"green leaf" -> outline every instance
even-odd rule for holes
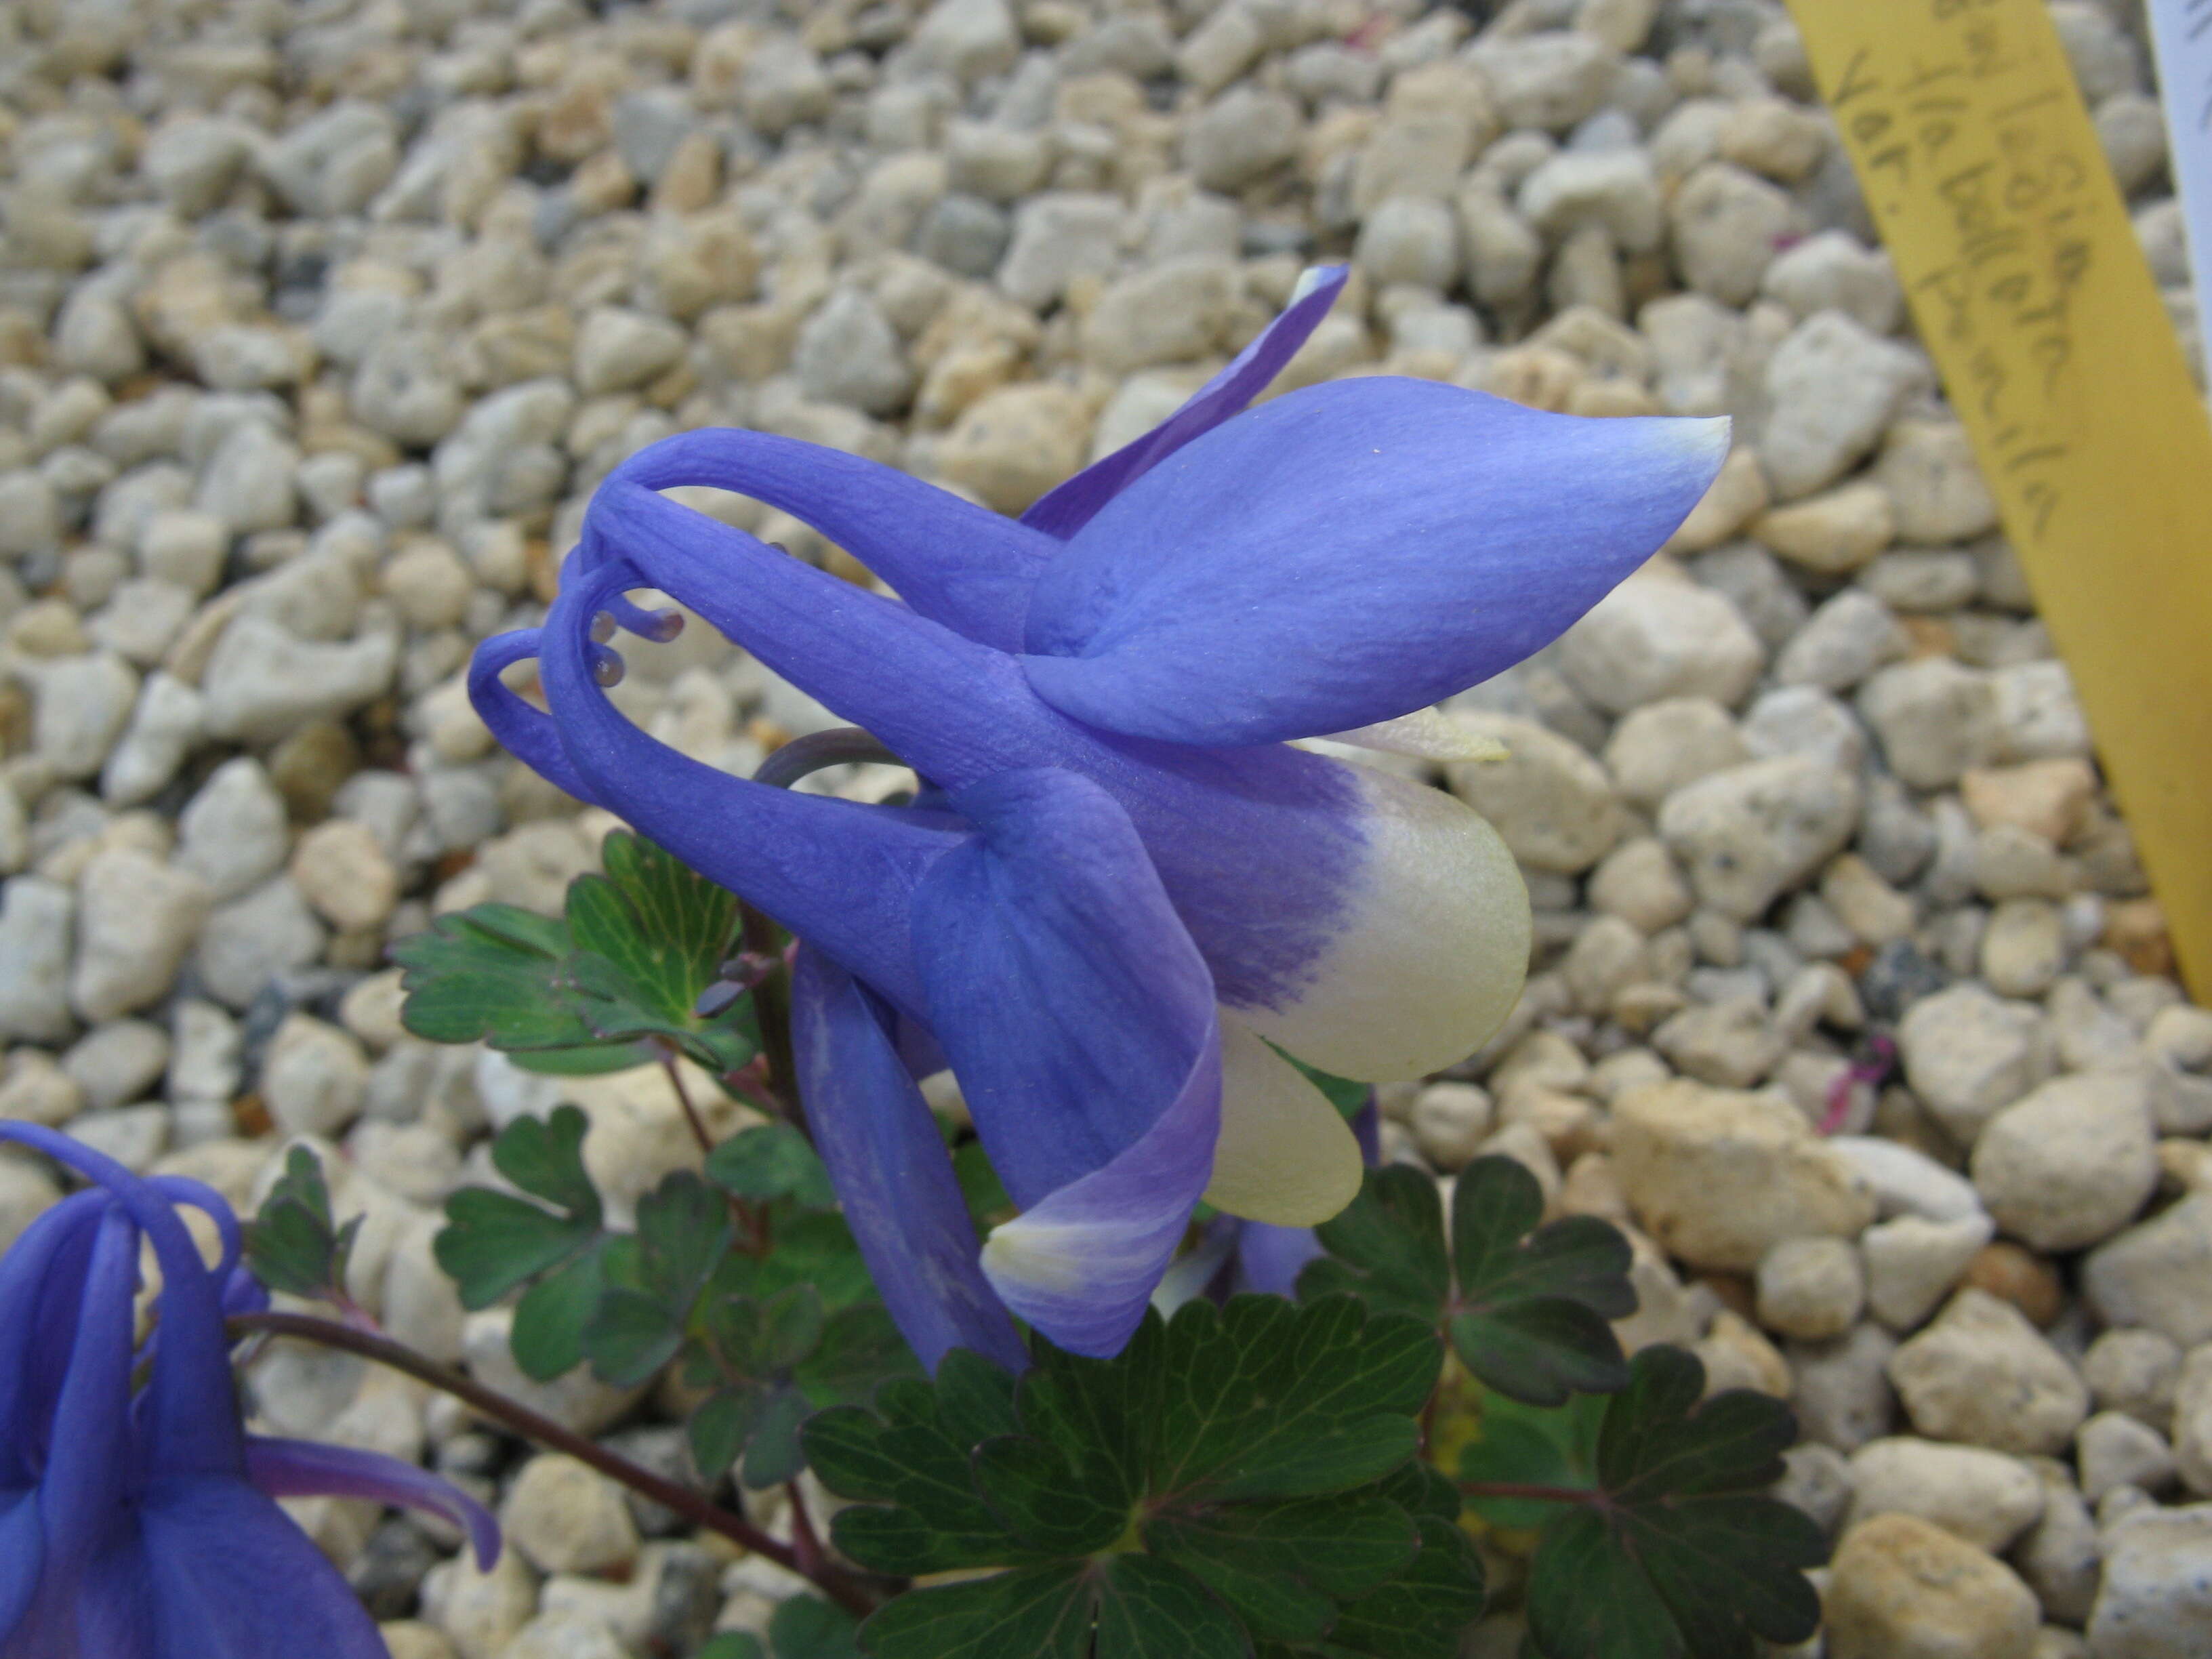
[[[638,1202],[636,1235],[617,1239],[601,1255],[608,1285],[583,1331],[583,1351],[601,1379],[619,1387],[645,1382],[677,1356],[690,1332],[695,1307],[714,1272],[730,1250],[731,1224],[726,1200],[697,1176],[677,1170]]]
[[[319,1161],[307,1147],[295,1146],[288,1155],[285,1171],[271,1189],[256,1217],[243,1226],[243,1257],[251,1272],[269,1289],[306,1297],[341,1299],[350,1253],[363,1218],[356,1215],[341,1226],[334,1226],[328,1191]]]
[[[620,830],[602,843],[605,874],[579,877],[568,890],[564,919],[556,921],[507,905],[483,905],[444,916],[392,949],[404,969],[403,1022],[414,1035],[441,1042],[488,1042],[527,1069],[557,1074],[601,1073],[646,1063],[673,1046],[718,1076],[744,1065],[759,1048],[756,1012],[748,996],[703,1018],[693,1012],[738,943],[738,905],[734,896],[696,875],[666,852]]]
[[[1343,1292],[1357,1293],[1374,1307],[1437,1323],[1451,1291],[1451,1264],[1446,1244],[1442,1206],[1434,1180],[1419,1170],[1399,1164],[1367,1172],[1360,1194],[1345,1210],[1315,1231],[1328,1254],[1310,1263],[1300,1276],[1299,1291],[1306,1297]]]
[[[413,1036],[432,1042],[462,1043],[481,1040],[508,1054],[524,1068],[554,1074],[585,1074],[627,1068],[651,1057],[632,1043],[605,1044],[556,983],[572,946],[567,925],[509,905],[485,904],[438,917],[425,929],[392,945],[391,957],[404,968],[402,1023]]]
[[[1152,1522],[1144,1529],[1146,1546],[1155,1553],[1188,1570],[1240,1615],[1255,1636],[1286,1642],[1318,1640],[1336,1620],[1336,1599],[1356,1597],[1381,1583],[1411,1559],[1419,1539],[1413,1516],[1376,1490],[1350,1495],[1230,1508]]]
[[[1510,1158],[1492,1156],[1470,1163],[1455,1183],[1449,1243],[1436,1184],[1419,1170],[1398,1165],[1370,1172],[1354,1204],[1316,1231],[1328,1254],[1308,1266],[1299,1281],[1303,1295],[1355,1292],[1374,1306],[1440,1324],[1469,1370],[1495,1389],[1535,1403],[1560,1404],[1571,1391],[1603,1392],[1625,1386],[1627,1369],[1608,1322],[1633,1311],[1636,1297],[1626,1276],[1632,1253],[1619,1231],[1594,1218],[1572,1217],[1544,1225],[1540,1188],[1526,1170]]]
[[[605,1289],[586,1324],[582,1336],[583,1352],[600,1380],[617,1387],[635,1387],[649,1380],[676,1357],[684,1342],[683,1312],[644,1292],[617,1285]]]
[[[602,1213],[599,1196],[582,1165],[580,1148],[589,1122],[579,1109],[562,1105],[546,1120],[518,1117],[494,1141],[494,1166],[526,1195],[523,1198],[481,1188],[463,1188],[447,1200],[447,1224],[434,1240],[434,1253],[441,1267],[455,1282],[465,1308],[483,1309],[521,1285],[563,1265],[599,1242]]]
[[[1250,1649],[1240,1621],[1194,1577],[1170,1563],[1143,1554],[1121,1554],[1107,1562],[1098,1584],[1097,1659],[1244,1659]]]
[[[672,1042],[713,1073],[734,1071],[758,1051],[757,1034],[750,998],[705,1018],[694,1012],[702,994],[720,981],[721,963],[736,951],[740,914],[736,896],[695,874],[668,853],[626,831],[610,834],[601,847],[605,874],[578,877],[567,895],[567,925],[574,949],[556,975],[587,1028],[605,1042],[656,1036]]]
[[[1455,1187],[1451,1236],[1458,1293],[1448,1329],[1455,1350],[1472,1373],[1496,1389],[1534,1404],[1560,1405],[1571,1391],[1608,1392],[1626,1386],[1627,1365],[1608,1322],[1633,1313],[1638,1301],[1628,1278],[1632,1252],[1624,1235],[1600,1218],[1578,1215],[1542,1225],[1543,1197],[1534,1176],[1513,1158],[1493,1156],[1476,1159],[1462,1172]]]
[[[764,1258],[732,1254],[717,1271],[714,1283],[714,1293],[766,1297],[793,1285],[811,1285],[826,1310],[834,1310],[876,1301],[873,1285],[842,1216],[833,1212],[795,1212],[776,1217],[773,1249]]]
[[[698,1650],[696,1659],[860,1659],[856,1622],[850,1614],[816,1597],[800,1595],[781,1602],[770,1618],[767,1644],[750,1632],[725,1632],[714,1637]]]
[[[1434,1478],[1407,1474],[1419,1445],[1418,1417],[1437,1381],[1442,1346],[1430,1327],[1338,1297],[1297,1306],[1276,1297],[1239,1297],[1222,1309],[1194,1301],[1165,1322],[1151,1314],[1122,1353],[1108,1359],[1068,1355],[1037,1340],[1033,1368],[1016,1380],[965,1351],[948,1355],[933,1382],[894,1382],[879,1389],[871,1409],[836,1407],[810,1419],[802,1435],[807,1457],[827,1487],[855,1501],[832,1522],[838,1547],[866,1569],[911,1576],[993,1566],[1012,1570],[983,1580],[909,1592],[862,1628],[871,1653],[921,1656],[965,1651],[985,1616],[1032,1619],[1049,1639],[1103,1656],[1247,1656],[1251,1635],[1318,1640],[1336,1623],[1343,1607],[1409,1567],[1424,1514],[1438,1505]]]
[[[603,1259],[605,1245],[612,1242],[603,1236],[589,1248],[539,1279],[518,1301],[510,1333],[510,1347],[520,1369],[534,1381],[549,1382],[583,1362],[585,1330],[599,1308],[605,1288]]]
[[[860,1629],[861,1649],[877,1659],[1083,1659],[1091,1652],[1094,1602],[1086,1568],[1080,1563],[1058,1563],[944,1586],[911,1590],[872,1613]]]
[[[769,1392],[747,1443],[742,1472],[743,1483],[755,1490],[765,1490],[796,1478],[806,1463],[798,1433],[814,1407],[798,1388],[783,1384]]]
[[[1418,1517],[1431,1516],[1456,1522],[1463,1504],[1455,1482],[1429,1462],[1417,1461],[1406,1465],[1378,1484],[1376,1491]]]
[[[800,1594],[782,1601],[771,1618],[769,1632],[776,1659],[860,1659],[859,1623],[850,1613],[817,1597]]]
[[[1109,1547],[1127,1527],[1130,1515],[1115,1483],[1084,1482],[1055,1447],[1028,1437],[1007,1437],[985,1441],[972,1453],[971,1471],[975,1486],[1010,1534],[1044,1553],[1079,1557]]]
[[[770,1391],[767,1386],[758,1384],[721,1389],[712,1395],[694,1411],[686,1427],[694,1464],[710,1483],[719,1479],[739,1457],[766,1407]]]
[[[1458,1527],[1431,1516],[1418,1521],[1419,1548],[1395,1576],[1347,1605],[1319,1650],[1332,1659],[1455,1659],[1465,1629],[1482,1615],[1486,1597],[1485,1576],[1472,1542]]]
[[[630,832],[618,830],[606,836],[600,849],[605,877],[583,877],[570,891],[569,925],[576,947],[602,955],[623,968],[643,1001],[672,1018],[687,1018],[701,991],[718,979],[720,963],[734,952],[739,933],[739,904],[735,895],[693,872],[673,855]]]
[[[1053,1559],[1055,1553],[1016,1537],[977,1489],[970,1474],[970,1454],[976,1443],[961,1430],[973,1426],[980,1401],[973,1393],[947,1401],[937,1388],[919,1380],[899,1380],[879,1389],[872,1411],[853,1407],[835,1407],[809,1419],[800,1433],[806,1460],[831,1492],[865,1502],[840,1512],[831,1523],[838,1547],[862,1566],[904,1576],[969,1568],[1029,1565]]]
[[[799,1433],[807,1418],[820,1408],[865,1400],[883,1381],[915,1373],[912,1354],[879,1302],[860,1303],[824,1317],[812,1285],[798,1284],[762,1304],[735,1297],[708,1310],[708,1340],[715,1346],[721,1373],[753,1377],[747,1385],[720,1389],[695,1414],[691,1427],[696,1460],[702,1470],[718,1474],[743,1455],[743,1481],[758,1490],[793,1479],[805,1464]]]
[[[526,1116],[515,1119],[494,1141],[491,1156],[495,1169],[520,1189],[596,1227],[603,1218],[599,1198],[582,1160],[582,1144],[591,1124],[580,1108],[563,1104],[544,1120]]]
[[[863,1401],[879,1382],[893,1376],[914,1375],[918,1369],[913,1355],[881,1303],[867,1302],[847,1307],[829,1316],[813,1350],[793,1364],[793,1376],[817,1407]]]
[[[824,1166],[802,1133],[789,1125],[778,1123],[750,1127],[714,1147],[705,1162],[706,1178],[732,1195],[752,1200],[788,1199],[805,1208],[834,1208],[836,1200]]]
[[[1329,1297],[1297,1307],[1277,1297],[1237,1297],[1219,1313],[1202,1300],[1187,1305],[1167,1327],[1160,1373],[1173,1395],[1157,1431],[1153,1478],[1156,1487],[1215,1501],[1303,1496],[1343,1490],[1381,1478],[1412,1457],[1419,1441],[1413,1420],[1436,1382],[1440,1357],[1433,1332],[1417,1322],[1389,1315],[1372,1315],[1352,1297]]]
[[[1527,1598],[1532,1637],[1549,1659],[1752,1659],[1759,1637],[1774,1643],[1802,1642],[1817,1628],[1820,1606],[1802,1571],[1826,1559],[1820,1529],[1797,1510],[1763,1494],[1782,1471],[1781,1452],[1795,1440],[1795,1421],[1782,1403],[1750,1390],[1728,1390],[1700,1404],[1705,1369],[1691,1353],[1658,1346],[1635,1355],[1627,1389],[1606,1401],[1595,1441],[1593,1502],[1552,1505],[1532,1565]]]
[[[1561,1409],[1530,1406],[1486,1390],[1481,1395],[1478,1437],[1461,1454],[1460,1475],[1468,1481],[1483,1484],[1587,1489],[1595,1485],[1597,1436],[1608,1403],[1606,1396],[1577,1395]],[[1486,1521],[1503,1528],[1537,1528],[1557,1513],[1556,1504],[1540,1499],[1470,1496],[1466,1505]]]

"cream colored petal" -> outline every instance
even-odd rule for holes
[[[1513,858],[1490,824],[1455,796],[1419,783],[1340,761],[1360,781],[1370,847],[1343,928],[1320,955],[1296,1001],[1279,1009],[1237,1008],[1237,1019],[1304,1062],[1340,1076],[1369,1081],[1415,1079],[1460,1061],[1490,1038],[1512,1008],[1527,975],[1532,924],[1528,896]]]
[[[1329,1218],[1347,1205],[1360,1188],[1363,1163],[1356,1139],[1334,1106],[1293,1066],[1231,1015],[1221,1017],[1223,1085],[1221,1126],[1206,1201],[1233,1215],[1281,1225],[1310,1225]]]
[[[1433,708],[1420,709],[1400,718],[1328,735],[1328,741],[1376,750],[1443,762],[1492,763],[1507,757],[1507,747],[1493,736],[1476,732],[1443,711]]]

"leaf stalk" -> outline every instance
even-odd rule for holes
[[[840,1606],[860,1619],[873,1611],[878,1601],[860,1579],[828,1562],[802,1510],[794,1509],[794,1532],[805,1544],[787,1544],[700,1493],[650,1471],[522,1404],[385,1335],[308,1315],[270,1311],[233,1316],[226,1325],[234,1340],[261,1333],[314,1342],[383,1364],[457,1397],[481,1414],[525,1437],[569,1455],[702,1528],[729,1539],[751,1552],[807,1578]]]

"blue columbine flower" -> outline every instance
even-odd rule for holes
[[[1246,408],[1310,332],[1344,281],[1329,272],[1164,425],[1046,495],[1018,523],[865,459],[752,431],[703,429],[656,443],[615,469],[596,493],[544,627],[486,641],[471,674],[477,708],[507,747],[570,794],[606,807],[799,935],[793,1019],[805,1110],[857,1237],[900,1325],[927,1364],[957,1344],[1019,1364],[1010,1309],[1069,1350],[1111,1353],[1132,1333],[1201,1197],[1228,1213],[1295,1229],[1332,1215],[1358,1190],[1360,1153],[1342,1118],[1282,1054],[1358,1079],[1413,1079],[1464,1057],[1504,1019],[1525,972],[1530,918],[1513,860],[1484,821],[1447,793],[1287,745],[1326,733],[1419,750],[1435,738],[1431,705],[1517,662],[1555,637],[1662,544],[1711,483],[1727,445],[1725,421],[1568,418],[1441,384],[1382,377],[1335,380]],[[927,786],[914,807],[876,807],[781,791],[722,775],[645,737],[604,696],[620,663],[604,642],[613,625],[664,637],[670,622],[626,599],[642,587],[668,593],[901,757]],[[951,1062],[988,1152],[1021,1213],[978,1246],[907,1057],[927,1049]],[[901,598],[865,592],[665,498],[672,485],[720,486],[786,509],[869,565]],[[550,714],[523,701],[499,673],[535,654]]]
[[[430,1509],[465,1527],[485,1566],[498,1550],[497,1528],[480,1506],[420,1468],[351,1449],[245,1436],[240,1421],[223,1317],[267,1300],[239,1267],[240,1226],[219,1194],[179,1177],[139,1180],[118,1164],[54,1132],[10,1122],[0,1134],[53,1157],[94,1182],[40,1215],[0,1260],[0,1659],[385,1659],[377,1628],[337,1571],[272,1499],[281,1495],[335,1494]],[[144,1346],[133,1343],[142,1241],[150,1246],[161,1278],[155,1334]],[[222,1261],[208,1269],[174,1206],[201,1210],[222,1235]]]

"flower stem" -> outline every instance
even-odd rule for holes
[[[805,1120],[798,1106],[795,1064],[791,1036],[787,969],[774,924],[753,905],[741,899],[738,904],[744,950],[775,965],[753,988],[752,994],[767,1069],[766,1086],[770,1094],[783,1105],[785,1117],[805,1133]]]
[[[795,1480],[787,1484],[787,1492],[791,1511],[793,1551],[804,1571],[811,1575],[819,1569],[824,1557],[824,1552],[806,1508],[804,1495],[799,1482]]]
[[[234,1316],[226,1323],[234,1338],[256,1333],[292,1337],[351,1352],[392,1367],[459,1398],[483,1415],[505,1425],[518,1433],[575,1458],[704,1529],[713,1531],[814,1583],[827,1595],[859,1618],[873,1611],[877,1600],[859,1578],[826,1562],[810,1529],[805,1537],[811,1550],[787,1545],[696,1492],[644,1468],[530,1408],[386,1336],[309,1315],[264,1312]]]
[[[714,1143],[683,1079],[676,1052],[672,1047],[656,1039],[654,1042],[665,1073],[677,1097],[690,1129],[702,1153],[711,1153]]]

